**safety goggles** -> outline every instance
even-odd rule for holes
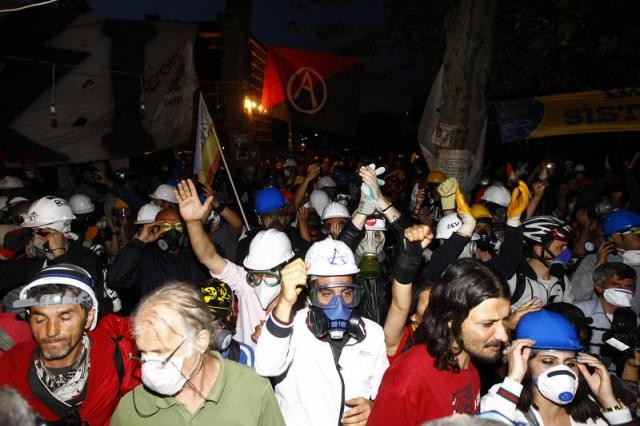
[[[636,227],[622,233],[622,235],[627,235],[640,236],[640,227]]]
[[[246,276],[246,280],[248,284],[252,287],[256,287],[263,284],[269,287],[274,287],[281,283],[281,273],[280,269],[271,269],[269,270],[252,270],[247,272]]]
[[[335,307],[338,302],[338,298],[334,296],[339,296],[347,307],[351,308],[355,307],[360,303],[362,292],[361,286],[348,282],[330,282],[332,283],[325,284],[312,288],[309,295],[312,304],[320,308],[327,309]]]
[[[183,232],[184,230],[184,226],[182,222],[171,223],[167,222],[162,222],[164,223],[159,224],[160,229],[159,227],[161,233],[167,232],[173,229],[177,230],[179,232]]]

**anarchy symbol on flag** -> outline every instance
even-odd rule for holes
[[[291,106],[300,112],[308,114],[313,114],[319,111],[325,105],[328,96],[326,84],[322,77],[314,68],[304,67],[295,71],[291,76],[287,84],[287,96]],[[309,98],[309,106],[300,104],[300,97],[303,91],[307,93]]]

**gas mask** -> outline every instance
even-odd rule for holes
[[[548,263],[549,271],[551,275],[559,279],[563,279],[567,268],[572,258],[572,252],[570,248],[565,248],[561,253]]]
[[[542,395],[549,400],[560,405],[565,405],[570,403],[574,399],[579,383],[578,378],[574,372],[568,367],[564,365],[557,365],[547,370],[538,377],[532,380]]]
[[[627,307],[627,308],[631,306],[631,302],[633,298],[633,292],[629,290],[617,288],[604,289],[603,296],[606,301],[612,305],[619,307]]]
[[[316,337],[321,338],[327,335],[333,340],[342,340],[346,334],[352,337],[356,338],[358,334],[358,329],[361,318],[359,313],[354,308],[359,304],[360,298],[360,287],[352,284],[339,284],[351,290],[353,295],[349,300],[345,300],[344,296],[335,294],[327,303],[322,303],[321,297],[316,294],[323,289],[313,289],[310,295],[312,301],[307,318],[307,325],[310,330]]]
[[[491,234],[484,229],[481,229],[476,235],[479,237],[476,241],[477,248],[482,251],[495,251],[497,244],[497,240],[494,235]]]
[[[212,325],[211,336],[211,340],[213,349],[217,351],[222,352],[228,349],[231,344],[232,338],[232,333],[229,326],[228,322],[225,317],[220,319],[215,320]]]
[[[163,233],[158,240],[157,243],[160,249],[164,251],[176,252],[180,249],[188,247],[189,242],[188,239],[188,235],[184,232],[184,228],[182,222],[178,222],[174,224],[170,223],[164,223],[160,225],[160,228]]]
[[[375,278],[381,275],[381,269],[380,262],[384,260],[385,257],[383,252],[385,240],[384,232],[380,230],[367,230],[364,237],[356,249],[355,256],[361,259],[359,264],[360,272],[360,276],[364,278]]]

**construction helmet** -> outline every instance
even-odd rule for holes
[[[255,210],[258,215],[267,214],[284,207],[288,204],[279,189],[269,187],[261,190],[256,193],[255,202]]]
[[[0,189],[11,189],[22,188],[25,186],[24,185],[23,181],[19,178],[12,176],[6,176],[1,179],[0,180]]]
[[[95,329],[98,318],[98,303],[95,293],[95,284],[91,275],[84,269],[76,265],[63,263],[43,268],[20,292],[18,300],[14,301],[13,306],[14,309],[24,309],[36,306],[52,306],[70,304],[79,304],[88,306],[89,309],[95,309],[96,313],[90,326],[90,330]],[[30,290],[36,287],[51,285],[53,284],[64,285],[76,288],[81,292],[76,296],[70,296],[63,294],[43,294],[37,299],[30,297]]]
[[[95,211],[95,207],[89,197],[83,194],[74,194],[69,200],[70,206],[74,214],[85,214],[90,213]]]
[[[435,239],[449,239],[452,235],[455,232],[462,227],[462,222],[456,213],[451,213],[441,218],[437,225]]]
[[[493,217],[490,212],[484,205],[475,203],[477,204],[473,204],[470,208],[472,216],[476,219],[488,219],[493,220]]]
[[[308,250],[305,257],[305,262],[310,265],[307,273],[311,276],[336,276],[357,274],[360,271],[355,262],[354,256],[352,250],[343,242],[329,237],[314,244]]]
[[[7,208],[8,196],[0,196],[0,210],[7,210]]]
[[[503,207],[508,207],[511,200],[511,194],[504,186],[495,184],[488,187],[482,196],[482,200],[496,204]]]
[[[21,225],[23,227],[42,227],[55,229],[61,232],[70,232],[70,222],[76,218],[67,200],[53,196],[47,196],[37,200],[31,204],[27,212]]]
[[[553,240],[568,241],[571,235],[571,227],[565,222],[552,216],[535,216],[522,222],[523,236],[526,242],[534,244],[545,244]]]
[[[210,310],[216,313],[220,313],[225,314],[232,311],[233,307],[233,292],[226,283],[215,278],[211,278],[199,287],[204,301]]]
[[[137,225],[144,224],[153,223],[157,214],[163,209],[156,205],[151,203],[147,203],[140,208],[137,213],[137,217],[134,223]]]
[[[150,198],[162,200],[175,204],[178,202],[175,195],[175,187],[167,184],[160,184],[155,190],[152,194],[148,194]]]
[[[333,178],[329,176],[323,176],[318,179],[317,184],[317,189],[320,189],[328,187],[336,187],[337,185]]]
[[[626,232],[632,229],[640,227],[640,216],[627,210],[617,210],[608,214],[604,220],[602,227],[604,236],[609,236],[613,234]]]
[[[581,351],[582,347],[573,324],[565,317],[558,313],[549,311],[545,309],[525,314],[518,323],[515,334],[517,339],[531,339],[535,341],[532,347],[534,349],[550,349],[572,351]]]
[[[266,271],[274,268],[288,261],[295,255],[292,249],[291,242],[285,233],[272,229],[268,229],[257,233],[251,241],[248,254],[243,261],[243,265],[247,270],[260,271]]]
[[[442,183],[445,179],[446,181],[446,176],[443,172],[439,171],[431,171],[427,176],[427,183],[438,184]]]
[[[335,218],[350,218],[351,216],[347,208],[343,204],[336,202],[330,202],[324,209],[322,213],[322,220],[325,220]]]
[[[315,190],[310,194],[309,202],[319,216],[322,217],[323,212],[326,207],[330,202],[329,196],[323,191],[319,190]]]
[[[364,229],[367,231],[387,231],[386,225],[386,221],[384,217],[368,216],[365,222]]]

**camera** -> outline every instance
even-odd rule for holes
[[[610,329],[603,334],[602,338],[603,342],[619,351],[628,358],[633,357],[635,349],[640,347],[640,327],[637,322],[638,318],[635,312],[629,308],[618,308],[614,313]]]

